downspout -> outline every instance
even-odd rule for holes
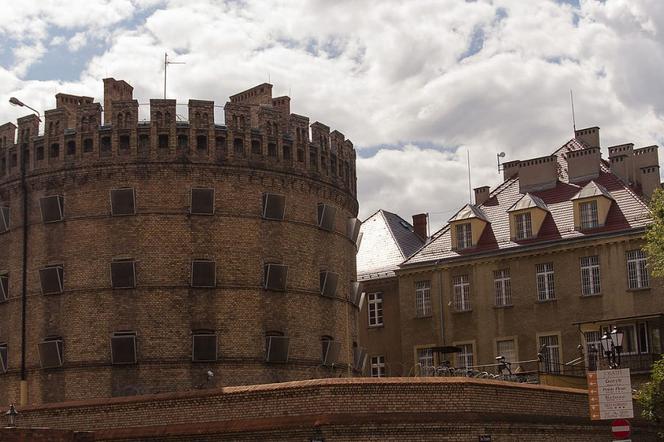
[[[26,347],[27,300],[27,268],[28,228],[28,193],[26,179],[26,151],[27,143],[21,142],[21,184],[23,213],[22,216],[23,229],[22,240],[22,282],[21,305],[21,364],[20,387],[20,405],[24,406],[28,404],[28,391],[26,361]]]
[[[439,288],[440,310],[440,326],[441,346],[445,345],[444,321],[444,312],[443,291],[443,287],[442,268],[438,268],[438,282]]]

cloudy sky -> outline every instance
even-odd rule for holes
[[[664,0],[301,0],[3,0],[0,27],[0,122],[15,120],[24,113],[7,102],[13,95],[41,110],[54,107],[57,91],[102,97],[102,78],[111,76],[131,83],[140,102],[162,96],[163,53],[187,64],[169,68],[168,96],[184,103],[188,98],[213,99],[222,106],[229,95],[269,80],[276,95],[291,93],[293,112],[309,116],[343,132],[358,149],[358,184],[362,218],[382,207],[409,219],[413,213],[430,212],[433,226],[438,226],[468,199],[467,158],[470,154],[473,187],[499,184],[495,153],[505,151],[507,160],[547,155],[572,137],[570,89],[574,90],[577,127],[601,126],[602,147],[633,141],[637,147],[664,142]]]

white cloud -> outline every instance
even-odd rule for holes
[[[101,97],[101,79],[110,75],[131,82],[140,101],[161,96],[163,52],[187,63],[169,68],[169,95],[183,101],[189,98],[213,99],[222,105],[229,95],[271,78],[276,94],[292,93],[292,110],[344,132],[360,148],[378,145],[408,147],[383,150],[369,158],[358,158],[358,182],[362,217],[381,207],[409,217],[413,212],[452,212],[467,199],[465,148],[471,151],[474,186],[499,183],[494,153],[505,150],[508,160],[548,154],[572,137],[569,90],[574,88],[577,126],[601,125],[603,146],[631,141],[640,146],[664,141],[664,86],[660,79],[664,66],[664,3],[659,0],[582,0],[580,9],[553,1],[491,0],[426,0],[405,2],[396,0],[338,1],[251,0],[243,1],[192,0],[148,1],[75,0],[72,7],[62,8],[62,1],[26,2],[26,8],[10,8],[0,27],[0,34],[19,39],[29,28],[34,38],[17,44],[18,62],[0,85],[0,96],[16,94],[48,108],[53,105],[52,95],[59,90]],[[91,39],[105,39],[108,51],[92,59],[77,83],[20,81],[21,74],[46,51],[42,42],[55,40],[53,26],[77,31],[67,42],[74,51]],[[143,24],[120,28],[139,11],[161,5]],[[0,102],[0,118],[16,118],[16,111]],[[446,146],[448,150],[428,149],[431,145]]]

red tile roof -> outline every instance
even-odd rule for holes
[[[496,188],[485,202],[479,206],[489,221],[476,247],[462,250],[452,250],[449,225],[436,232],[428,243],[401,264],[402,267],[487,253],[507,251],[546,242],[579,238],[646,227],[650,219],[646,203],[631,189],[610,171],[607,163],[602,161],[599,177],[593,180],[609,192],[614,200],[609,211],[605,225],[589,231],[579,232],[574,227],[572,198],[591,180],[572,184],[568,182],[565,152],[583,149],[585,145],[573,139],[556,151],[558,163],[559,181],[555,187],[547,190],[530,192],[545,203],[549,211],[536,238],[515,242],[510,239],[509,216],[507,210],[524,196],[519,191],[518,176],[507,180]]]

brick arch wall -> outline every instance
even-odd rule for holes
[[[347,376],[352,358],[352,341],[357,340],[355,309],[346,299],[355,276],[355,246],[346,235],[346,219],[358,215],[354,193],[320,178],[284,168],[245,162],[188,162],[173,158],[168,161],[128,161],[115,157],[107,163],[93,162],[31,170],[28,175],[29,202],[28,321],[27,358],[30,403],[174,391],[215,386],[263,383],[333,376]],[[0,200],[10,203],[12,230],[0,235],[0,270],[10,271],[10,300],[0,304],[0,341],[9,343],[9,373],[0,374],[0,396],[17,402],[20,363],[21,223],[20,189],[14,176],[0,182]],[[200,328],[213,328],[218,334],[219,361],[208,363],[191,363],[191,331]],[[111,366],[110,334],[124,329],[137,332],[137,365]],[[279,329],[291,338],[289,364],[264,363],[264,332]],[[64,368],[47,370],[39,368],[38,342],[52,334],[64,338]],[[111,289],[110,262],[119,256],[136,259],[137,288],[133,289]],[[191,259],[215,259],[217,267],[217,286],[210,290],[189,287]],[[289,266],[287,291],[267,292],[261,286],[264,259],[277,259]],[[53,263],[64,264],[64,294],[41,295],[38,268]],[[110,216],[110,189],[134,187],[137,215],[117,217]],[[215,215],[189,215],[191,187],[215,188]],[[41,222],[39,197],[54,194],[64,195],[65,220],[48,225]],[[270,221],[261,219],[261,199],[264,191],[286,195],[285,221]],[[340,363],[334,369],[320,367],[320,337],[328,334],[341,342]],[[340,273],[336,299],[323,298],[319,293],[319,270],[324,268]],[[317,228],[317,204],[321,202],[337,207],[334,231],[328,232]],[[213,370],[215,377],[208,381],[206,371]]]

